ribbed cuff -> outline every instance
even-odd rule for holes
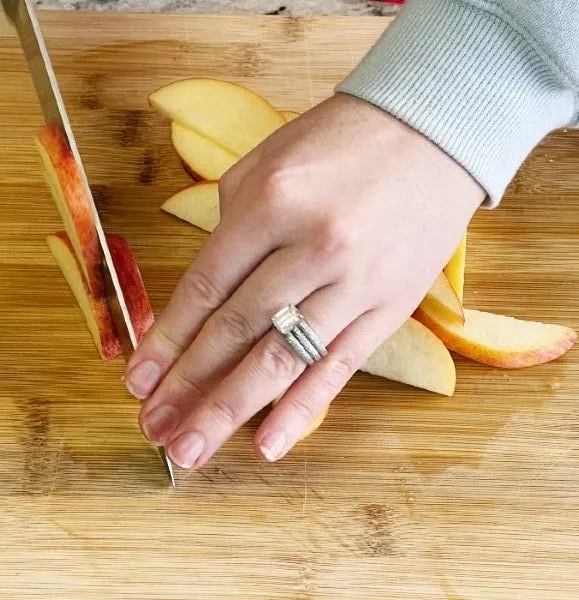
[[[496,206],[516,171],[536,144],[550,131],[569,122],[573,116],[574,100],[572,92],[564,87],[528,41],[497,16],[460,0],[411,0],[360,65],[337,89],[379,106],[422,133],[448,153],[472,175],[488,193],[487,205]]]

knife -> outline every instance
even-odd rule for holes
[[[124,355],[126,361],[137,346],[137,339],[124,296],[112,258],[101,222],[75,140],[56,78],[35,11],[31,0],[1,0],[5,12],[17,30],[29,69],[40,103],[46,123],[59,126],[66,137],[77,166],[94,221],[104,260],[103,270],[107,299]],[[176,487],[172,465],[167,456],[164,448],[157,448],[172,486]]]

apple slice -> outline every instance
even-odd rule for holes
[[[218,182],[201,182],[184,189],[171,197],[162,205],[162,209],[206,231],[211,232],[216,228],[220,220],[220,211]]]
[[[173,121],[171,125],[171,134],[173,146],[186,165],[189,172],[195,179],[218,180],[238,161],[240,157],[192,129]]]
[[[509,317],[464,308],[465,322],[463,326],[443,318],[437,310],[432,311],[422,306],[416,312],[415,317],[430,329],[449,349],[483,364],[504,368],[521,368],[549,362],[566,353],[573,345],[577,336],[573,330],[564,326],[544,324],[539,322],[525,321]]]
[[[280,115],[283,117],[286,122],[289,122],[300,116],[300,112],[290,111],[280,111]]]
[[[455,390],[456,378],[456,370],[452,357],[442,342],[426,327],[411,317],[374,352],[361,368],[362,371],[447,396],[452,396]]]
[[[466,252],[467,234],[466,231],[462,238],[459,246],[444,269],[446,275],[450,284],[456,293],[461,304],[463,303],[464,282],[465,272]]]
[[[287,121],[264,99],[247,88],[228,82],[201,78],[180,81],[161,88],[149,97],[150,104],[172,120],[194,130],[223,148],[240,157],[245,155]]]
[[[107,234],[106,238],[123,293],[127,307],[136,336],[137,342],[141,341],[154,322],[154,316],[141,274],[127,241],[119,235]]]
[[[89,329],[101,356],[105,360],[121,356],[122,352],[104,294],[96,296],[89,292],[71,242],[65,231],[47,237],[47,243],[52,254],[60,268],[82,311]],[[138,266],[126,241],[118,235],[107,235],[107,240],[135,331],[139,343],[155,320]]]
[[[452,287],[447,277],[444,272],[439,274],[433,285],[420,305],[431,311],[437,311],[445,318],[453,322],[460,324],[464,324],[464,315],[461,303],[456,293]]]
[[[95,298],[88,290],[79,263],[75,255],[72,243],[64,231],[47,237],[47,242],[51,252],[62,272],[83,314],[90,332],[102,358],[106,360],[121,356],[122,352],[110,314],[107,303],[103,295]]]
[[[81,266],[82,272],[91,292],[101,295],[103,288],[103,283],[101,267],[102,257],[96,229],[78,168],[64,135],[58,126],[50,125],[40,129],[35,139],[43,167],[44,176],[50,188],[52,195],[77,258]]]

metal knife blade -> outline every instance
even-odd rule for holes
[[[117,331],[123,328],[124,324],[124,318],[120,303],[119,298],[116,294],[112,279],[109,270],[104,268],[105,291],[113,323]],[[176,487],[175,477],[172,464],[167,455],[164,447],[157,447],[158,453],[162,461],[169,479],[172,487]],[[123,337],[119,336],[119,339],[125,360],[128,361],[128,359],[135,348],[132,344],[130,339],[126,336]]]
[[[104,259],[104,274],[107,287],[107,296],[125,358],[137,347],[137,339],[124,296],[112,258],[101,222],[75,140],[70,123],[32,1],[28,0],[1,0],[5,12],[17,30],[44,116],[46,123],[58,125],[66,137],[80,174],[84,191],[90,207]],[[172,485],[175,486],[172,466],[162,448],[159,452]]]

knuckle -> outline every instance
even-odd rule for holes
[[[288,402],[294,412],[302,417],[309,422],[315,422],[319,416],[319,407],[315,406],[308,398],[301,395],[297,396],[293,395],[288,399]]]
[[[218,183],[218,188],[220,203],[223,203],[223,200],[233,193],[235,186],[235,179],[233,169],[236,167],[234,167],[223,174]]]
[[[301,365],[301,361],[285,343],[280,340],[275,339],[270,341],[262,346],[261,350],[258,354],[257,359],[258,368],[270,379],[275,380],[285,380],[295,378],[299,373]]]
[[[191,269],[186,272],[181,281],[182,291],[186,299],[189,301],[193,300],[211,308],[215,308],[221,304],[221,294],[210,278],[201,272]]]
[[[332,385],[341,384],[351,378],[358,368],[360,363],[358,353],[352,350],[347,350],[334,354],[330,353],[326,359],[327,363],[325,377],[328,383]]]
[[[273,211],[283,210],[288,204],[288,200],[292,195],[295,188],[292,175],[286,170],[275,163],[271,163],[267,168],[265,176],[263,180],[262,195],[264,203]]]
[[[229,430],[236,429],[238,422],[238,413],[228,403],[218,398],[213,398],[209,405],[209,409],[214,418],[221,424],[225,426]]]
[[[182,346],[173,336],[169,331],[167,331],[160,320],[154,330],[158,342],[160,346],[167,348],[174,355],[179,355],[183,350]]]
[[[255,341],[256,335],[254,328],[245,314],[237,309],[229,308],[218,312],[214,317],[213,327],[219,331],[219,336],[224,336],[228,339],[245,343]]]
[[[311,381],[312,391],[312,395],[317,398],[322,398],[328,400],[333,399],[356,371],[359,365],[357,355],[354,353],[347,352],[342,354],[330,354],[321,362],[316,365],[316,370],[315,379]]]
[[[200,385],[188,372],[177,366],[174,370],[174,374],[181,387],[197,396],[203,395],[204,391]]]
[[[332,260],[343,257],[350,252],[355,245],[357,236],[355,234],[353,228],[346,223],[339,220],[332,219],[318,225],[315,232],[313,246],[313,252],[316,257],[323,261]]]

